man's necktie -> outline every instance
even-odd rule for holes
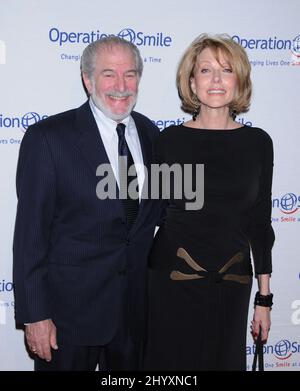
[[[139,205],[139,199],[133,199],[128,193],[128,189],[130,184],[134,179],[137,184],[137,175],[135,169],[135,175],[128,175],[128,171],[131,166],[134,165],[133,159],[126,141],[125,136],[125,124],[119,123],[116,129],[118,134],[119,140],[118,146],[119,160],[119,186],[120,194],[125,195],[124,199],[122,200],[126,215],[127,223],[129,229],[135,221],[138,213]],[[138,186],[135,187],[138,193]],[[125,164],[127,159],[127,165]]]

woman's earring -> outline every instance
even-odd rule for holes
[[[235,120],[235,119],[237,115],[237,111],[233,109],[234,110],[231,110],[230,114],[233,120]]]
[[[194,110],[192,114],[192,117],[193,121],[196,121],[197,116],[199,115],[200,110],[200,106],[199,104],[195,104],[195,106]]]

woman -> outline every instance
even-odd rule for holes
[[[161,133],[157,146],[157,158],[159,163],[175,164],[204,164],[204,204],[200,210],[186,210],[184,197],[177,199],[171,196],[165,211],[165,219],[156,236],[150,259],[149,296],[150,306],[145,368],[152,370],[246,370],[246,347],[247,319],[252,282],[251,247],[258,284],[252,328],[252,336],[256,339],[261,326],[263,340],[267,341],[270,324],[270,311],[272,303],[269,282],[271,270],[271,250],[274,240],[274,235],[271,225],[271,191],[273,160],[272,138],[262,129],[240,125],[234,120],[236,115],[248,111],[251,94],[250,64],[245,51],[227,35],[211,36],[204,34],[198,37],[186,51],[179,65],[177,75],[177,86],[183,110],[191,114],[193,119],[178,126],[170,126]],[[197,178],[193,174],[192,181],[193,187]]]

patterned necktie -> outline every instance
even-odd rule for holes
[[[126,215],[127,225],[130,229],[137,217],[139,206],[139,198],[133,199],[128,193],[128,189],[131,182],[135,180],[137,184],[137,175],[136,170],[134,171],[135,175],[128,175],[128,171],[131,166],[134,165],[134,162],[125,138],[125,124],[119,123],[116,128],[118,134],[119,140],[118,146],[119,160],[119,184],[120,194],[123,195],[122,200]],[[135,188],[138,196],[138,185]]]

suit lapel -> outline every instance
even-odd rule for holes
[[[101,164],[110,164],[110,162],[103,143],[97,124],[90,108],[89,102],[86,102],[85,104],[78,108],[76,119],[76,129],[78,133],[77,146],[86,160],[92,170],[95,177],[95,184],[101,179],[96,176],[97,167]],[[116,203],[116,207],[120,208],[120,213],[125,216],[124,208],[121,202],[118,198],[119,191],[115,177],[114,178],[114,183],[116,183],[116,199],[111,201]]]
[[[110,163],[102,140],[95,120],[91,110],[88,101],[84,105],[78,108],[76,120],[76,127],[78,132],[77,145],[88,162],[95,175],[96,175],[96,171],[99,164]]]
[[[101,164],[110,164],[110,162],[107,154],[96,122],[89,105],[88,100],[86,103],[77,109],[75,124],[78,136],[76,142],[78,147],[88,163],[95,176],[95,184],[97,179],[96,174],[97,167]],[[152,159],[152,146],[151,142],[147,136],[147,131],[145,131],[145,124],[133,111],[132,116],[136,125],[142,152],[144,166],[148,169],[148,174],[150,174],[150,166]],[[131,231],[137,226],[138,220],[145,202],[145,199],[142,198],[139,209],[137,220],[134,224]],[[124,215],[124,209],[121,200],[117,199],[116,202]],[[118,187],[117,189],[117,197],[118,199]]]

